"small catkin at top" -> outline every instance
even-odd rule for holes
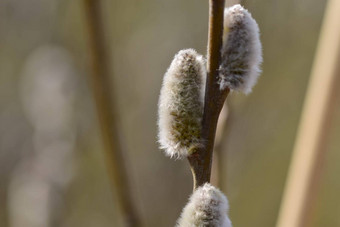
[[[259,28],[256,22],[248,11],[238,4],[225,9],[224,16],[224,29],[223,46],[221,51],[222,59],[220,67],[219,82],[221,91],[227,88],[233,90],[240,91],[246,94],[250,93],[253,87],[256,83],[261,71],[259,66],[262,62],[262,48],[259,36]]]
[[[184,208],[182,212],[181,216],[177,222],[176,227],[207,227],[205,226],[214,227],[232,227],[231,222],[228,216],[229,206],[228,200],[224,194],[218,189],[210,184],[206,183],[206,184],[198,188],[191,196],[188,203]]]
[[[170,66],[164,76],[163,82],[160,94],[158,114],[159,140],[160,148],[162,148],[168,156],[178,158],[184,158],[191,154],[196,148],[201,146],[201,124],[203,112],[204,99],[205,81],[206,76],[205,59],[193,49],[186,49],[178,52],[175,56]]]

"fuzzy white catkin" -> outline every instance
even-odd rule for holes
[[[259,36],[259,28],[256,22],[248,11],[238,4],[225,9],[224,14],[224,29],[223,46],[221,51],[222,55],[222,61],[220,67],[220,75],[219,79],[220,89],[222,90],[227,87],[233,90],[240,91],[246,94],[250,93],[258,78],[261,72],[260,65],[262,62],[262,48]]]
[[[201,146],[200,133],[201,135],[201,125],[203,110],[206,72],[205,65],[205,59],[193,49],[186,49],[178,52],[174,58],[164,77],[160,94],[158,115],[159,139],[160,146],[168,156],[178,158],[183,158],[188,156],[195,147]]]
[[[229,205],[226,197],[221,191],[210,184],[206,183],[206,184],[198,188],[191,196],[188,203],[183,210],[181,216],[177,222],[176,227],[232,227],[231,221],[228,216]]]

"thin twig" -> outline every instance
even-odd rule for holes
[[[311,78],[307,93],[300,124],[296,143],[294,148],[292,161],[289,172],[278,221],[277,227],[305,227],[310,226],[310,222],[315,204],[315,200],[320,182],[324,160],[327,150],[327,143],[333,108],[336,101],[335,98],[336,87],[339,82],[339,76],[340,68],[339,64],[340,54],[340,2],[337,0],[330,0],[326,10],[319,43]]]
[[[223,17],[225,0],[210,0],[209,23],[208,48],[207,67],[207,78],[205,96],[205,102],[202,126],[202,138],[204,142],[203,148],[200,148],[188,158],[193,175],[194,183],[194,189],[210,181],[212,159],[215,135],[218,118],[220,112],[223,106],[225,100],[229,92],[229,89],[221,91],[217,82],[218,76],[218,70],[221,58],[221,53],[223,29]]]
[[[215,139],[214,150],[212,168],[211,179],[211,183],[214,185],[219,187],[222,192],[225,185],[225,169],[223,164],[225,163],[225,159],[224,157],[226,156],[223,144],[225,140],[227,132],[228,131],[226,125],[228,120],[229,123],[229,108],[226,102],[223,107],[218,120]]]
[[[117,127],[118,118],[116,110],[114,106],[114,100],[112,94],[112,82],[110,79],[110,73],[107,54],[105,50],[105,42],[103,25],[101,15],[100,4],[100,0],[84,0],[84,2],[88,31],[91,60],[93,72],[92,71],[91,82],[99,120],[102,135],[104,143],[107,166],[113,189],[117,196],[118,202],[122,211],[125,226],[139,226],[139,220],[134,206],[131,192],[128,183],[128,175],[126,166],[124,160],[119,128]]]

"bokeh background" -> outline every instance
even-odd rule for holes
[[[122,226],[121,214],[117,205],[117,196],[111,192],[90,82],[89,48],[83,0],[0,0],[0,226],[6,227],[75,226],[89,227]],[[228,97],[229,115],[226,132],[222,138],[223,152],[220,158],[223,178],[219,186],[226,194],[230,202],[230,215],[235,227],[261,226],[271,227],[275,225],[296,133],[324,12],[326,1],[314,0],[248,0],[243,2],[259,24],[264,54],[263,73],[250,96],[233,93]],[[103,17],[113,83],[113,93],[120,118],[119,124],[130,174],[133,196],[144,226],[173,226],[192,191],[192,179],[187,161],[174,161],[164,156],[157,146],[157,104],[162,78],[175,53],[183,48],[194,48],[204,55],[206,51],[208,23],[208,1],[188,0],[102,0]],[[340,139],[340,102],[336,102],[334,117],[324,171],[320,185],[312,227],[340,226],[340,181],[339,177]]]

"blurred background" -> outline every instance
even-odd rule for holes
[[[117,204],[118,198],[111,190],[91,86],[90,76],[91,72],[87,25],[83,1],[53,0],[0,0],[0,226],[6,227],[75,226],[89,227],[122,226],[122,218]],[[221,138],[220,173],[223,178],[219,182],[219,186],[226,194],[230,202],[230,215],[235,227],[257,226],[271,227],[275,225],[308,82],[326,2],[317,0],[248,0],[243,2],[259,24],[264,54],[263,73],[250,96],[233,93],[228,98],[229,114],[225,132]],[[208,22],[208,1],[186,0],[102,0],[102,9],[107,49],[112,75],[114,101],[120,118],[119,124],[134,202],[141,219],[143,226],[174,226],[192,190],[192,176],[187,161],[174,161],[164,156],[157,146],[157,103],[163,75],[176,52],[185,48],[194,48],[202,54],[206,53]],[[338,161],[340,157],[340,102],[336,102],[323,178],[322,178],[312,227],[340,226],[340,185]]]

